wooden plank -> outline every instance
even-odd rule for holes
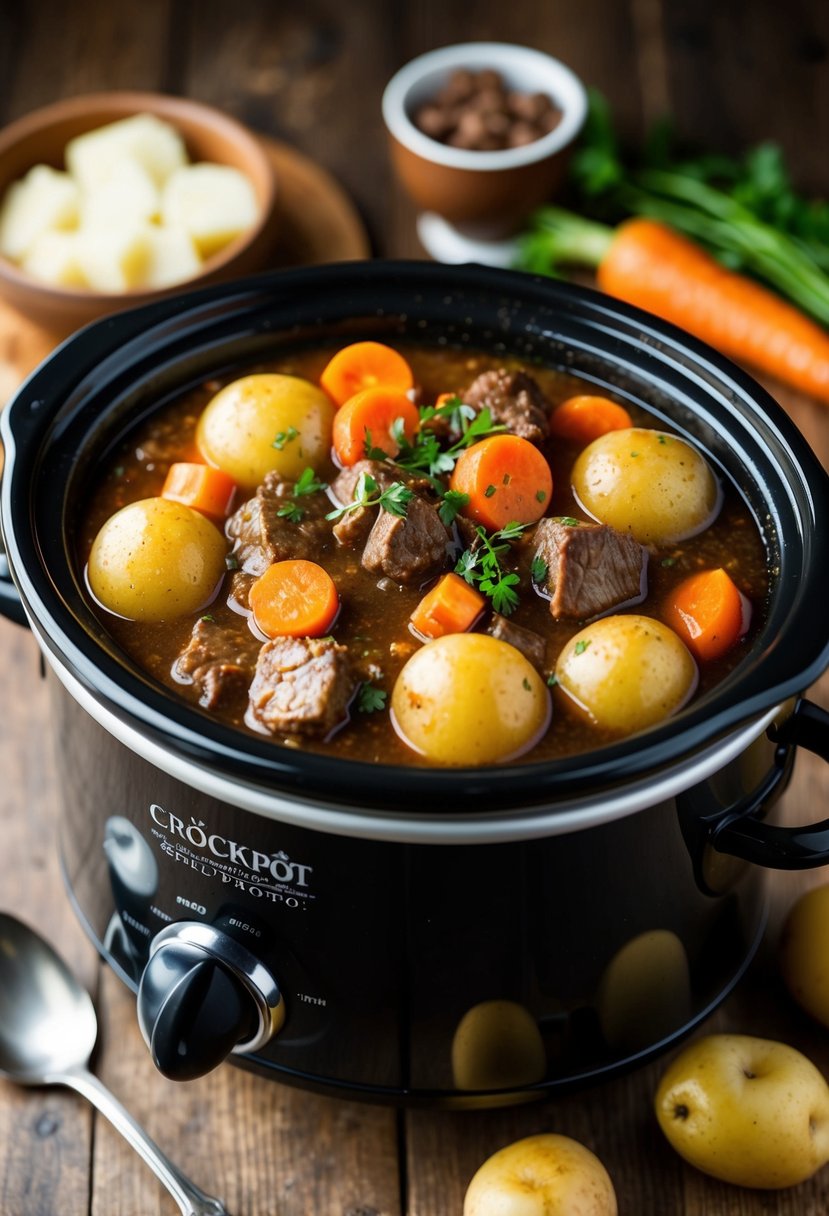
[[[769,139],[784,147],[794,178],[804,189],[825,194],[829,188],[829,167],[824,156],[815,153],[829,143],[829,5],[795,1],[784,5],[758,4],[752,0],[734,0],[726,5],[714,0],[663,0],[663,23],[670,69],[671,108],[682,136],[708,149],[733,152]]]
[[[187,50],[179,86],[185,93],[229,111],[258,130],[287,141],[323,164],[355,199],[373,234],[386,232],[390,178],[379,106],[381,89],[393,70],[396,12],[381,0],[365,0],[356,8],[343,7],[337,0],[320,0],[312,6],[274,5],[265,0],[247,0],[244,22],[228,24],[226,4],[219,0],[183,3],[179,34]]]
[[[0,905],[40,931],[60,951],[90,989],[95,990],[98,960],[68,908],[58,863],[55,833],[58,781],[48,729],[48,710],[36,644],[26,631],[0,618],[0,653],[2,657],[4,721],[0,736],[0,825]],[[0,1081],[0,1211],[6,1216],[86,1216],[88,1210],[92,1120],[89,1107],[79,1098],[63,1090],[22,1090]]]
[[[81,4],[68,4],[60,0],[39,0],[34,4],[4,6],[0,19],[0,31],[5,25],[12,53],[7,56],[7,69],[0,84],[1,117],[4,122],[64,96],[108,89],[157,89],[164,85],[170,20],[170,0],[145,0],[140,6],[109,3],[105,0],[86,0]]]

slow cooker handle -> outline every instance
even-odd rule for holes
[[[730,854],[769,868],[791,870],[813,868],[829,864],[829,819],[810,825],[787,827],[767,823],[757,816],[763,811],[764,795],[752,799],[752,806],[735,808],[712,825],[709,843],[719,852]],[[789,718],[769,731],[770,738],[779,745],[780,765],[784,764],[791,748],[802,747],[829,762],[829,713],[810,701],[800,700]]]

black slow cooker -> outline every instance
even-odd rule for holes
[[[355,1096],[474,1105],[528,1098],[607,1075],[663,1049],[705,1017],[739,978],[764,930],[763,867],[807,867],[829,862],[829,823],[794,830],[770,822],[799,744],[829,757],[829,715],[796,698],[829,664],[825,608],[829,480],[788,418],[761,388],[714,352],[654,318],[583,289],[505,272],[414,263],[372,263],[305,269],[194,293],[100,322],[68,340],[32,375],[3,415],[2,525],[14,584],[1,580],[3,612],[27,619],[47,661],[62,794],[61,848],[66,880],[79,915],[97,947],[138,995],[139,1020],[157,1065],[170,1077],[195,1077],[228,1056],[277,1078]],[[76,523],[97,465],[129,427],[159,404],[213,375],[310,343],[399,338],[504,352],[564,369],[591,387],[643,405],[690,437],[741,491],[763,530],[773,584],[760,635],[732,675],[667,723],[633,739],[565,760],[470,770],[391,767],[320,757],[240,734],[175,699],[121,653],[90,609],[74,554]]]

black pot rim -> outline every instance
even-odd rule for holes
[[[697,340],[641,311],[582,287],[478,266],[448,267],[422,262],[346,263],[271,273],[229,285],[192,292],[97,322],[70,338],[33,373],[0,419],[6,455],[0,510],[10,565],[27,611],[45,645],[96,699],[186,760],[260,786],[349,806],[388,810],[390,795],[400,816],[444,805],[454,814],[538,806],[622,785],[677,764],[810,685],[829,664],[829,646],[820,593],[829,559],[829,538],[817,523],[829,517],[829,479],[786,413],[749,376]],[[690,394],[703,420],[741,453],[741,462],[763,505],[765,529],[778,567],[767,618],[750,652],[728,679],[669,721],[634,738],[559,761],[470,769],[441,769],[369,764],[285,748],[226,727],[176,698],[121,658],[85,605],[68,553],[66,503],[49,508],[40,478],[53,469],[69,478],[72,433],[104,383],[115,394],[154,359],[173,359],[234,323],[237,333],[268,333],[271,311],[303,310],[311,325],[316,301],[322,313],[337,293],[345,300],[405,300],[450,319],[476,299],[497,319],[511,303],[529,317],[525,333],[554,347],[558,325],[592,341],[592,350],[611,349],[619,367]],[[376,328],[385,332],[404,309],[399,303],[377,313]]]

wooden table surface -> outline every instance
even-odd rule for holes
[[[473,4],[450,0],[243,0],[234,6],[215,0],[145,0],[140,4],[54,0],[0,1],[0,121],[68,94],[111,87],[163,89],[209,101],[313,156],[338,178],[359,204],[380,256],[419,256],[411,208],[389,178],[378,99],[385,81],[410,56],[443,43],[488,37],[534,44],[559,56],[609,96],[625,134],[637,139],[653,120],[670,109],[688,139],[730,151],[769,137],[783,144],[797,181],[814,191],[829,191],[829,7],[822,3],[700,0],[478,0]],[[650,1110],[660,1063],[585,1093],[533,1107],[484,1114],[404,1113],[309,1095],[226,1067],[190,1085],[176,1085],[155,1074],[136,1026],[133,999],[92,952],[70,910],[58,872],[54,832],[59,777],[52,760],[44,695],[35,644],[25,632],[0,619],[3,703],[0,758],[0,902],[40,928],[63,951],[96,997],[103,1030],[97,1070],[166,1149],[206,1190],[224,1196],[233,1216],[460,1216],[466,1183],[489,1152],[521,1136],[545,1130],[567,1132],[591,1146],[609,1167],[626,1216],[824,1216],[829,1208],[829,1168],[798,1189],[767,1194],[723,1186],[686,1167],[663,1142]],[[175,1206],[132,1152],[80,1099],[63,1092],[26,1092],[0,1085],[0,1216],[164,1216]],[[774,926],[783,907],[817,876],[775,875],[771,883],[775,912],[767,941],[748,978],[707,1027],[777,1036],[807,1052],[829,1076],[829,1038],[789,1004],[774,971]],[[829,770],[804,754],[784,803],[789,822],[823,819],[829,800]],[[829,417],[824,408],[777,389],[778,396],[829,467]],[[810,695],[829,705],[826,677]]]

